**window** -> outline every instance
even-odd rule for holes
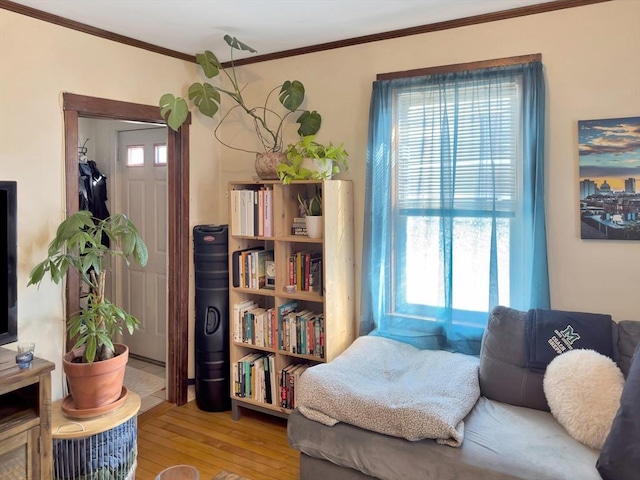
[[[516,146],[521,144],[518,116],[521,89],[518,81],[510,79],[497,86],[478,86],[476,81],[461,82],[456,90],[445,92],[443,97],[438,84],[418,89],[411,88],[399,89],[395,95],[394,135],[396,139],[392,154],[395,159],[393,170],[395,202],[398,206],[398,222],[394,228],[397,244],[395,249],[399,275],[396,281],[396,313],[436,318],[437,310],[445,307],[444,258],[439,253],[443,248],[444,229],[451,228],[452,270],[451,302],[457,321],[485,322],[489,306],[492,231],[497,243],[497,287],[498,301],[501,305],[510,306],[510,252],[511,226],[518,221],[516,213],[519,195],[518,176],[522,159]],[[455,168],[443,161],[444,150],[456,136]],[[500,89],[499,95],[492,95],[490,89]],[[450,193],[441,191],[446,186],[451,187]]]
[[[543,170],[544,94],[541,63],[535,61],[388,80],[375,81],[371,104],[367,168],[365,240],[363,252],[363,274],[361,334],[375,329],[380,334],[410,341],[429,348],[442,348],[477,353],[483,329],[491,309],[499,304],[519,309],[548,308],[548,286],[544,221]]]
[[[144,166],[144,147],[137,145],[128,145],[127,148],[127,167]]]
[[[154,165],[158,166],[162,166],[167,165],[167,149],[166,144],[154,144]]]

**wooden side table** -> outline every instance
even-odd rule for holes
[[[15,361],[16,351],[0,347],[0,479],[51,479],[52,465],[51,410],[51,372],[55,367],[54,363],[35,357],[30,368],[20,369]]]
[[[52,404],[53,479],[74,478],[84,478],[84,476],[95,475],[102,477],[99,472],[104,472],[104,478],[114,478],[120,480],[134,479],[137,462],[137,416],[141,403],[139,395],[130,391],[121,407],[104,415],[91,418],[74,418],[65,414],[62,409],[62,399]]]

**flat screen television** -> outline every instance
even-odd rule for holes
[[[0,181],[0,313],[0,346],[17,341],[17,236],[17,185],[15,181]]]

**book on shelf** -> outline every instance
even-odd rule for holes
[[[241,397],[250,397],[250,366],[253,361],[261,355],[253,352],[242,357],[236,362],[233,363],[234,373],[234,391],[236,396]]]
[[[266,286],[266,269],[265,262],[274,260],[274,250],[263,250],[261,251],[257,251],[254,253],[256,261],[256,274],[255,287],[252,284],[252,288],[263,288]]]
[[[289,342],[287,350],[292,353],[301,353],[300,344],[300,325],[299,318],[304,315],[310,313],[310,310],[305,309],[299,312],[291,312],[286,318],[289,330]]]
[[[305,310],[298,312],[294,311],[289,313],[284,316],[281,326],[281,335],[282,341],[281,350],[296,354],[314,356],[320,358],[324,358],[324,317],[322,313]]]
[[[256,341],[257,331],[256,333],[257,323],[256,318],[266,311],[263,307],[253,307],[245,312],[243,317],[242,332],[242,342],[247,343],[253,345],[257,345]]]
[[[233,336],[233,342],[243,343],[260,347],[277,348],[278,331],[275,308],[263,308],[259,306],[252,300],[247,300],[233,304],[232,308]]]
[[[258,189],[237,189],[231,190],[231,235],[246,236],[273,237],[273,189],[265,186]]]
[[[296,385],[300,377],[305,370],[311,366],[307,364],[292,364],[283,368],[278,375],[279,379],[280,395],[280,406],[284,408],[291,409],[295,408],[296,404],[295,399],[295,393]]]
[[[262,403],[275,404],[274,400],[276,399],[277,383],[275,368],[275,355],[272,353],[268,354],[260,353],[251,353],[244,356],[232,365],[233,369],[234,395],[238,397],[251,399],[257,402]]]
[[[294,217],[291,228],[291,234],[299,236],[307,236],[306,221],[304,217]]]
[[[309,291],[315,292],[321,295],[323,291],[322,286],[322,255],[310,258],[309,274],[308,281]]]
[[[244,249],[233,252],[232,257],[232,283],[234,287],[258,289],[266,287],[266,273],[265,262],[274,260],[274,250],[264,250],[264,247],[258,246]]]
[[[289,255],[288,266],[288,270],[289,276],[288,280],[290,285],[295,285],[298,291],[311,291],[322,294],[322,252],[310,250],[303,250]]]
[[[283,325],[285,318],[288,314],[297,310],[298,306],[298,300],[292,300],[280,305],[277,309],[277,318],[278,340],[278,349],[283,350],[284,348],[284,338]]]
[[[274,237],[273,225],[274,227],[273,208],[273,188],[266,188],[264,191],[264,237]]]
[[[246,256],[248,252],[264,250],[264,246],[259,246],[255,247],[251,247],[235,251],[232,254],[232,283],[234,287],[247,287],[246,281],[246,265],[247,263]]]
[[[255,302],[251,300],[246,300],[239,303],[234,304],[233,309],[233,338],[235,342],[243,342],[243,329],[242,327],[244,319],[245,313],[249,310],[257,306]]]

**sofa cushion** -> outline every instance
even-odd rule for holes
[[[502,306],[496,306],[491,313],[483,337],[480,355],[479,376],[481,394],[490,399],[514,405],[548,411],[549,409],[543,389],[543,381],[544,373],[531,371],[526,366],[525,322],[527,313]]]
[[[594,449],[601,449],[608,434],[619,406],[624,383],[623,374],[612,359],[593,350],[575,349],[557,356],[547,366],[543,384],[545,394],[552,414],[574,439]]]
[[[615,417],[610,431],[605,441],[596,466],[600,474],[604,480],[630,480],[638,478],[637,473],[640,469],[640,404],[638,400],[640,396],[640,345],[636,348],[620,401],[620,406]]]
[[[427,439],[414,442],[369,431],[342,422],[330,427],[308,419],[296,409],[288,417],[288,440],[291,447],[313,457],[323,459],[341,466],[355,469],[377,479],[392,480],[512,480],[532,479],[539,480],[601,480],[595,465],[599,452],[574,440],[549,412],[512,406],[481,397],[465,420],[465,438],[460,448],[452,448]],[[323,479],[334,480],[330,473]]]
[[[618,322],[618,336],[617,349],[619,353],[618,364],[624,375],[627,376],[630,370],[631,360],[634,355],[634,352],[640,343],[640,321],[633,321],[627,320]]]

